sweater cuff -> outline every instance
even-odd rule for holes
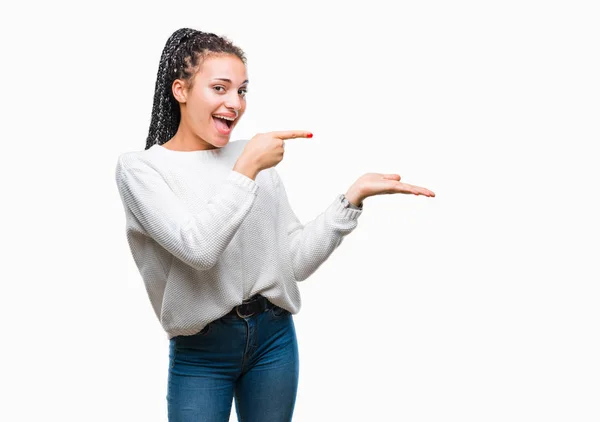
[[[336,213],[343,218],[350,220],[357,220],[364,210],[362,209],[346,208],[343,203],[342,200],[344,196],[343,194],[338,194],[332,206]]]
[[[256,194],[258,188],[258,184],[252,179],[243,174],[240,173],[234,170],[232,170],[228,176],[226,181],[230,181],[243,188],[251,193]]]

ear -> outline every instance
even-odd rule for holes
[[[180,79],[177,79],[173,82],[172,87],[172,91],[175,98],[178,102],[182,103],[186,103],[187,99],[187,92],[186,85],[184,81]]]

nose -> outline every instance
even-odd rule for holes
[[[242,102],[237,92],[234,92],[233,95],[228,97],[225,102],[225,106],[229,109],[233,110],[238,111],[240,110],[242,106]]]

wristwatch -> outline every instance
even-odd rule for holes
[[[358,207],[353,204],[346,198],[344,194],[341,194],[341,201],[344,207],[344,208],[348,208],[352,209],[361,210],[363,209],[363,202],[360,203]]]

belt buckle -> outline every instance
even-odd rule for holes
[[[240,305],[235,307],[238,317],[243,318],[249,317],[250,316],[254,314],[254,312],[249,313],[251,314],[246,315],[242,315],[240,312],[240,308],[246,305]]]

